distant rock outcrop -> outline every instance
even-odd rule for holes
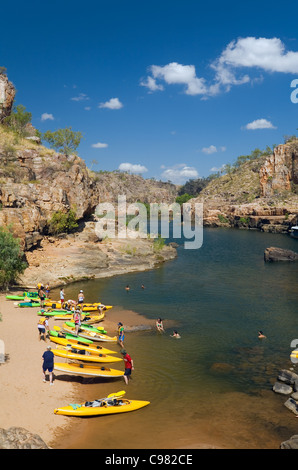
[[[198,197],[187,201],[192,204],[203,203],[203,222],[205,226],[214,227],[230,227],[250,229],[256,229],[261,231],[277,233],[289,233],[292,226],[298,224],[298,139],[289,143],[277,146],[274,150],[273,155],[246,162],[233,172],[212,180],[201,192]]]
[[[261,196],[266,197],[271,196],[276,192],[291,191],[292,184],[298,184],[298,141],[294,141],[286,144],[275,147],[272,155],[267,158],[260,170],[260,176]]]
[[[16,92],[14,85],[10,82],[5,74],[1,73],[0,74],[0,123],[2,122],[4,118],[10,115],[12,108]]]
[[[298,261],[298,253],[295,252],[291,250],[279,248],[277,247],[270,247],[265,249],[264,256],[266,262],[288,261]]]

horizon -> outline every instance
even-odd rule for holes
[[[68,127],[81,132],[84,136],[77,150],[78,154],[93,171],[124,171],[150,179],[182,185],[190,179],[205,178],[222,170],[225,164],[233,164],[240,155],[247,155],[257,148],[262,149],[282,144],[286,135],[295,135],[297,130],[298,56],[297,26],[295,20],[298,8],[286,0],[282,7],[264,2],[260,4],[254,0],[244,7],[233,0],[224,4],[217,1],[211,5],[196,1],[153,1],[146,7],[133,0],[128,6],[117,0],[107,3],[90,0],[59,3],[55,0],[49,5],[31,1],[25,4],[17,0],[14,5],[13,29],[10,22],[4,21],[2,27],[0,65],[6,67],[8,79],[16,86],[15,106],[21,104],[32,114],[32,125],[41,132]],[[7,4],[2,6],[2,18],[9,18],[12,9]]]

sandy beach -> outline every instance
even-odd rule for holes
[[[40,308],[20,308],[15,306],[15,301],[6,299],[3,293],[0,297],[0,311],[1,315],[0,328],[0,339],[5,343],[5,363],[0,364],[0,376],[1,380],[0,401],[2,406],[1,421],[1,428],[20,427],[40,436],[48,446],[52,447],[59,435],[69,431],[69,421],[66,417],[55,415],[52,411],[62,403],[78,402],[80,398],[78,385],[75,381],[59,380],[54,380],[54,386],[50,386],[48,380],[44,384],[42,373],[42,355],[48,345],[55,346],[52,342],[40,340],[37,328],[38,319],[37,312]],[[127,329],[140,325],[154,326],[152,321],[132,311],[128,311],[115,307],[109,310],[104,321],[100,323],[112,337],[116,333],[118,320],[124,322]],[[55,324],[63,323],[50,318],[49,322],[50,328]],[[114,349],[118,350],[119,346],[115,344]]]

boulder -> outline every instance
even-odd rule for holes
[[[298,378],[298,375],[294,372],[290,371],[286,369],[283,369],[279,371],[277,379],[287,384],[291,385],[295,384],[295,380],[296,382]]]
[[[37,434],[33,434],[25,429],[18,427],[12,427],[8,429],[0,429],[0,449],[49,449],[46,443]]]
[[[289,385],[282,383],[278,382],[274,382],[276,383],[273,386],[273,391],[280,394],[285,395],[289,395],[293,392],[293,388]]]
[[[264,256],[264,260],[267,262],[289,261],[298,261],[298,253],[294,252],[295,251],[280,248],[276,247],[270,247],[265,249]]]
[[[293,435],[290,439],[281,443],[280,448],[281,449],[298,449],[298,435]]]

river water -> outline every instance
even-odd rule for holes
[[[127,398],[149,400],[152,404],[141,410],[126,414],[86,419],[69,418],[76,426],[76,431],[57,443],[57,448],[108,449],[146,449],[211,448],[248,449],[277,449],[282,441],[289,439],[296,431],[298,423],[294,415],[283,405],[287,397],[275,394],[271,389],[281,368],[296,368],[289,358],[292,340],[298,338],[298,263],[265,263],[263,255],[266,247],[273,246],[298,250],[298,241],[286,235],[269,234],[246,230],[205,228],[202,248],[195,250],[184,250],[183,240],[174,240],[179,244],[177,259],[163,264],[158,269],[86,282],[67,287],[67,296],[77,296],[78,287],[84,289],[85,298],[93,302],[99,301],[137,312],[150,319],[163,318],[166,334],[161,335],[152,330],[139,331],[125,334],[125,347],[136,362],[132,380],[126,388],[123,382],[79,384],[80,393],[86,391],[86,399],[97,398],[105,394],[125,389]],[[180,332],[181,339],[175,339],[170,336],[174,328]],[[258,340],[258,330],[263,330],[267,338]],[[128,294],[123,287],[128,284],[132,287]]]

